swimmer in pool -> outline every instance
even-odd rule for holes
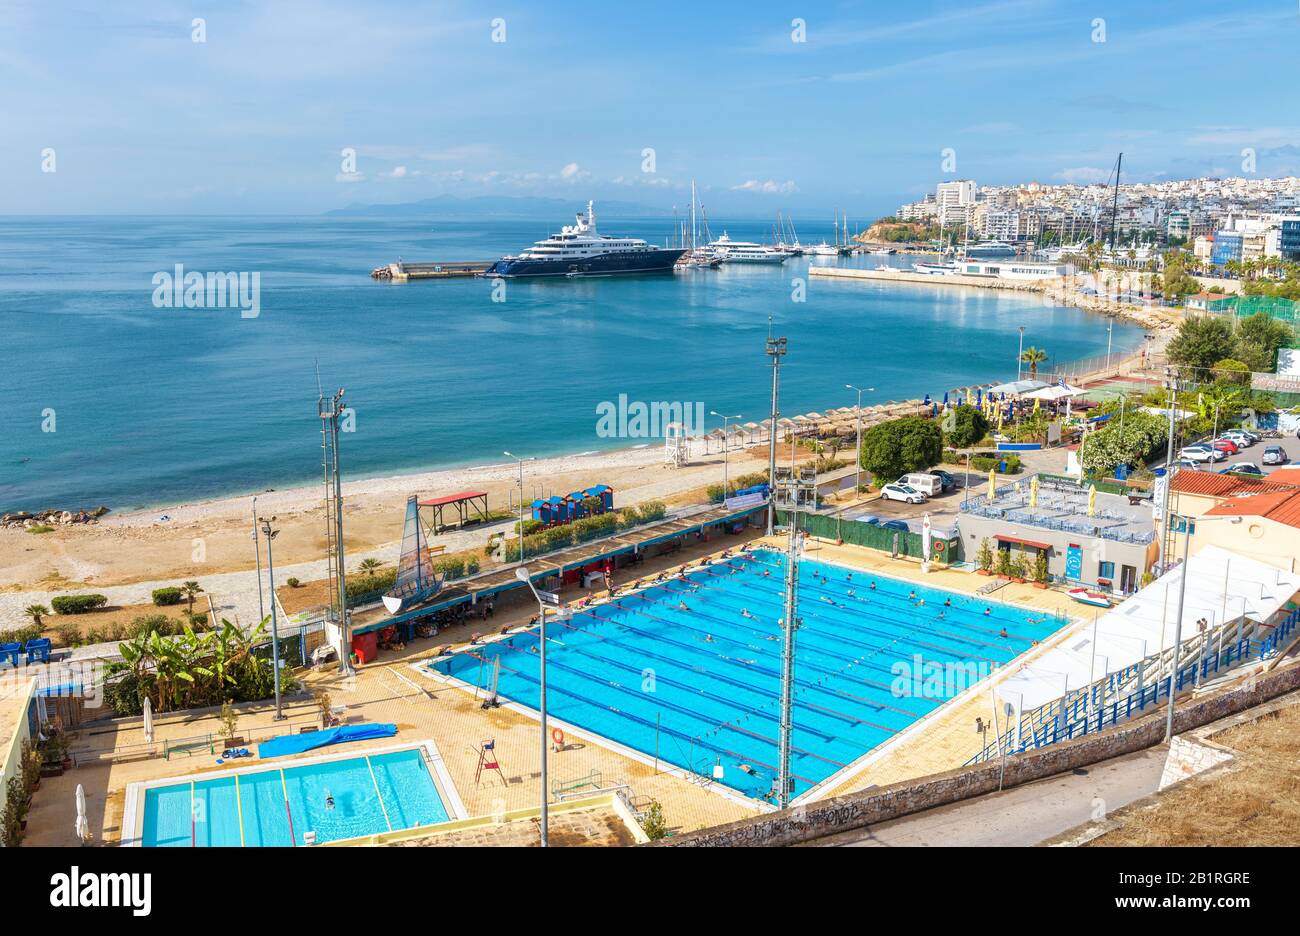
[[[335,807],[335,802],[334,798],[328,789],[325,790],[325,805],[327,810],[333,810]]]
[[[743,618],[750,619],[755,619],[755,616],[743,607],[741,613]]]
[[[946,598],[944,604],[945,607],[951,607],[952,603],[950,598]]]
[[[847,592],[847,596],[852,597],[856,597],[856,590],[850,588]]]
[[[985,616],[990,616],[991,614],[991,608],[987,607],[986,607],[983,612]]]
[[[999,632],[998,636],[1005,639],[1009,638],[1009,634],[1005,628],[1002,628]]]
[[[877,587],[877,586],[874,580],[870,584],[870,589],[874,591]]]
[[[909,592],[909,597],[908,595],[909,600],[915,600],[917,596],[914,590],[913,590]]]

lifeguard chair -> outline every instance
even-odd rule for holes
[[[495,770],[504,785],[509,785],[500,766],[495,747],[495,739],[486,739],[480,743],[478,750],[478,761],[475,779],[476,785],[480,785],[484,772]]]

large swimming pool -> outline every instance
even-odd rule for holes
[[[420,748],[364,756],[237,772],[229,775],[144,789],[141,843],[146,846],[248,847],[304,845],[306,832],[314,832],[317,844],[443,822],[450,818]]]
[[[706,568],[547,625],[548,714],[675,766],[712,778],[751,797],[770,798],[776,781],[785,564],[782,553],[759,551]],[[800,564],[800,627],[797,637],[792,769],[798,796],[905,729],[958,692],[1054,632],[1066,621],[969,596],[803,559]],[[486,688],[500,658],[499,696],[535,709],[538,702],[537,629],[429,664],[435,672]]]

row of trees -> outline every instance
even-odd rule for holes
[[[1208,373],[1222,369],[1271,372],[1275,369],[1279,349],[1287,346],[1296,338],[1290,325],[1261,312],[1241,319],[1215,315],[1192,316],[1184,319],[1167,349],[1169,360],[1180,368],[1190,371],[1193,378],[1206,378]]]

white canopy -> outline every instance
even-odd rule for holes
[[[1064,385],[1056,384],[1025,394],[1026,398],[1052,401],[1064,398],[1079,396],[1088,391],[1068,384]]]
[[[1021,395],[1041,388],[1045,388],[1049,385],[1044,381],[1036,379],[1023,379],[994,386],[987,388],[987,393],[998,394]]]
[[[1013,703],[1019,701],[1021,711],[1028,711],[1061,697],[1066,689],[1077,690],[1111,672],[1119,671],[1173,644],[1179,589],[1185,566],[1178,566],[1097,619],[1094,665],[1094,633],[1092,627],[1080,628],[1075,636],[1050,650],[996,687],[997,696]],[[1187,583],[1182,622],[1182,639],[1186,640],[1198,633],[1197,622],[1205,618],[1212,627],[1243,616],[1262,623],[1284,606],[1300,589],[1300,574],[1287,573],[1269,565],[1209,544],[1186,563]]]

